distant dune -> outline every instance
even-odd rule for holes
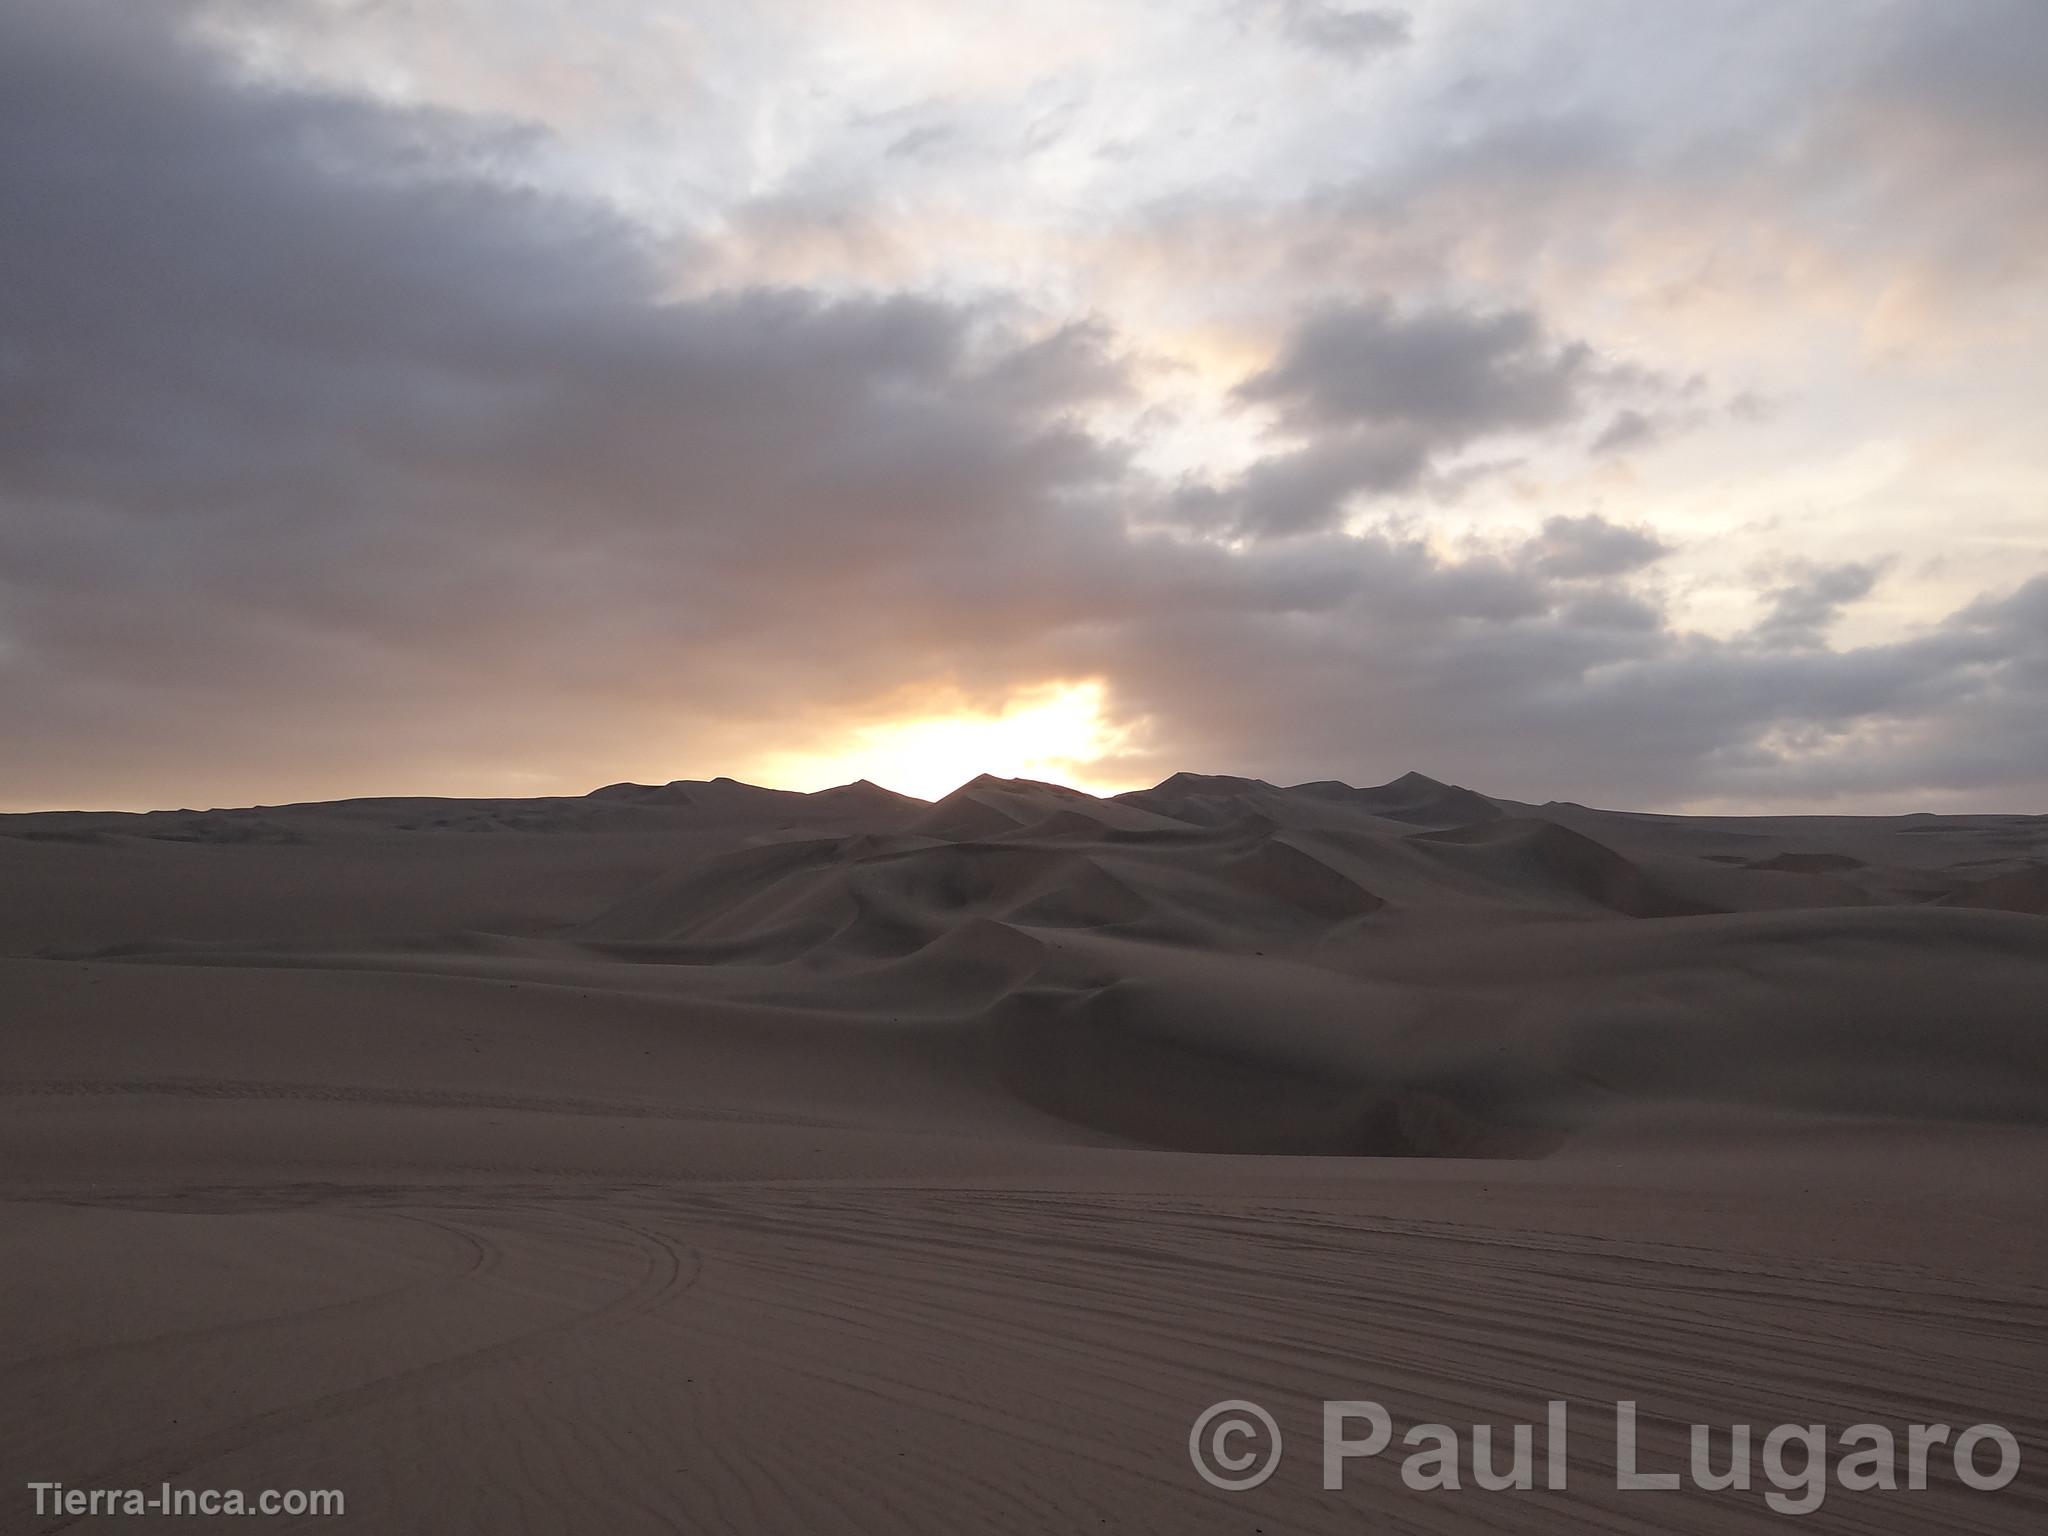
[[[1662,1393],[1737,1416],[1876,1417],[1888,1404],[2004,1418],[2039,1434],[2038,1274],[2022,1259],[2048,1188],[2048,816],[1676,818],[1520,803],[1410,773],[1379,787],[1178,774],[1147,791],[1099,798],[1023,780],[974,779],[935,804],[860,783],[806,796],[720,780],[611,785],[581,798],[414,800],[0,818],[0,1097],[9,1213],[5,1352],[26,1384],[9,1425],[60,1476],[353,1481],[382,1513],[365,1529],[438,1529],[432,1490],[454,1476],[544,1494],[546,1465],[603,1503],[605,1486],[657,1490],[618,1504],[614,1528],[826,1529],[837,1469],[901,1448],[871,1442],[894,1414],[923,1447],[897,1529],[1233,1529],[1175,1437],[1199,1404],[1263,1383],[1300,1401],[1405,1386],[1418,1410],[1528,1412],[1547,1392]],[[1912,1301],[1968,1291],[1974,1322],[1901,1365],[1883,1320],[1817,1312],[1822,1272]],[[783,1461],[763,1447],[792,1403],[846,1397],[835,1449]],[[1676,1342],[1657,1322],[1699,1288],[1752,1295],[1750,1320]],[[1274,1492],[1267,1529],[1352,1529],[1310,1483]],[[412,1459],[392,1414],[446,1410],[470,1425]],[[1935,1501],[1974,1529],[2026,1529],[2035,1507]],[[1533,1515],[1530,1529],[1616,1518],[1594,1490]],[[646,1441],[644,1425],[679,1422],[700,1379],[725,1384],[691,1410],[689,1454]],[[1822,1392],[1797,1340],[1824,1333],[1846,1361]],[[1068,1440],[1046,1393],[1071,1383],[1093,1439]],[[1893,1505],[1858,1506],[1860,1529],[1910,1529],[1920,1517]],[[1669,1505],[1676,1529],[1715,1529],[1724,1504]],[[1256,1329],[1232,1285],[1303,1321]],[[1403,1341],[1353,1337],[1359,1319],[1398,1316]],[[1520,1350],[1505,1404],[1493,1344]]]

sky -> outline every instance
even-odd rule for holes
[[[805,790],[862,777],[931,797],[984,770],[1118,791],[1182,770],[1374,784],[1413,769],[1502,796],[1683,812],[2048,810],[2048,7],[2035,0],[1401,0],[1049,0],[1030,6],[974,0],[0,0],[0,809],[239,805],[371,794],[542,795],[714,774]]]

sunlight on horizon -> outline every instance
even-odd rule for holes
[[[1089,769],[1122,751],[1131,727],[1114,725],[1103,716],[1107,690],[1099,679],[1076,682],[1058,681],[1017,692],[997,711],[958,709],[858,727],[846,749],[837,753],[777,754],[763,760],[758,773],[762,782],[808,792],[864,778],[889,789],[932,801],[980,775],[1048,780],[1100,795],[1143,786],[1139,783],[1099,778]]]

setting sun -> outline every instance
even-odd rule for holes
[[[1102,794],[1135,786],[1101,777],[1099,765],[1122,750],[1132,729],[1104,718],[1105,687],[1099,680],[1053,682],[1014,694],[994,712],[958,708],[857,727],[843,751],[811,754],[780,754],[764,761],[757,774],[765,783],[809,791],[864,778],[901,793],[934,800],[978,775],[1049,780]]]

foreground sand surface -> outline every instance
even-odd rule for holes
[[[36,1516],[26,1486],[342,1489],[345,1517],[216,1522],[223,1528],[424,1532],[1741,1531],[1787,1524],[1751,1491],[1617,1492],[1613,1404],[1639,1401],[1646,1468],[1683,1468],[1686,1425],[1877,1424],[2002,1424],[2023,1448],[2019,1477],[1995,1493],[1965,1488],[1938,1451],[1924,1492],[1829,1491],[1796,1525],[1818,1531],[2041,1531],[2048,1516],[2048,817],[1679,819],[1500,801],[1413,775],[1372,789],[1183,776],[1117,799],[984,779],[931,806],[863,784],[801,797],[716,780],[524,802],[370,801],[238,811],[0,817],[0,1531],[153,1529],[149,1518]],[[1396,1424],[1541,1424],[1551,1398],[1571,1402],[1567,1488],[1420,1492],[1402,1484],[1399,1446],[1322,1488],[1320,1401],[1378,1399]],[[1223,1398],[1260,1402],[1284,1430],[1285,1456],[1257,1490],[1219,1492],[1189,1465],[1189,1425]]]

